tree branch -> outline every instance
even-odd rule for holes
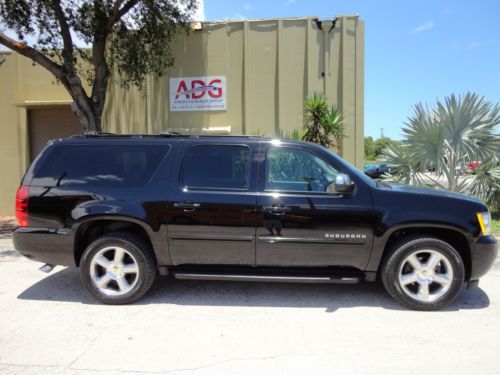
[[[122,8],[120,10],[120,6],[123,2],[123,0],[117,0],[114,5],[113,8],[113,12],[109,20],[106,28],[107,32],[110,32],[114,25],[137,4],[139,0],[130,0],[124,4]]]
[[[116,0],[113,6],[112,12],[112,16],[117,15],[118,15],[120,7],[123,2],[123,0]]]
[[[56,78],[62,81],[64,78],[64,74],[63,67],[50,59],[35,49],[27,45],[23,42],[17,41],[7,36],[3,33],[0,33],[0,43],[12,50],[24,56],[29,58],[35,62],[42,66],[52,73]]]
[[[57,20],[61,29],[61,35],[63,40],[64,48],[64,52],[69,56],[65,56],[65,63],[67,58],[71,58],[71,66],[73,66],[72,61],[73,63],[73,48],[74,48],[69,26],[63,11],[61,7],[60,0],[54,0],[52,3],[52,7],[54,11]]]
[[[52,8],[61,29],[61,36],[63,40],[63,47],[62,54],[64,61],[64,66],[66,69],[66,71],[72,75],[75,75],[75,62],[73,56],[74,47],[73,44],[73,40],[66,17],[62,9],[60,0],[52,0]]]
[[[124,16],[125,14],[129,12],[131,8],[135,6],[138,2],[138,0],[130,0],[121,8],[119,12],[119,16],[120,18]]]

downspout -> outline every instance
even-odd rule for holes
[[[337,17],[334,17],[328,30],[322,26],[329,25],[324,21],[317,19],[316,18],[315,22],[319,30],[321,30],[323,35],[323,71],[321,72],[321,76],[323,80],[323,95],[327,98],[327,79],[331,74],[330,70],[331,54],[332,51],[331,46],[331,38],[333,38],[333,33],[330,38],[330,33],[334,30],[337,22]],[[340,156],[343,156],[343,138],[336,150]],[[336,103],[336,108],[340,109],[339,103]]]

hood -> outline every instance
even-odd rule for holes
[[[390,188],[394,191],[412,194],[424,195],[458,200],[465,201],[478,204],[482,206],[487,207],[480,199],[473,197],[468,196],[464,194],[444,190],[413,186],[408,185],[396,184],[390,184]]]

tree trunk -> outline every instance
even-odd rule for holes
[[[101,132],[102,130],[101,119],[105,96],[102,99],[102,103],[98,102],[97,103],[89,98],[82,85],[80,78],[76,75],[66,75],[62,81],[63,84],[70,94],[73,100],[71,107],[72,110],[79,120],[84,132]]]
[[[65,35],[70,40],[65,40],[65,48],[63,52],[64,64],[60,65],[38,51],[22,42],[17,41],[0,32],[0,43],[37,63],[52,73],[57,80],[62,83],[72,98],[73,102],[71,108],[79,120],[84,131],[94,131],[99,132],[102,130],[101,121],[102,112],[103,112],[108,80],[108,72],[104,57],[105,37],[103,37],[98,50],[99,54],[98,58],[100,62],[99,72],[96,71],[96,78],[92,94],[92,98],[88,96],[83,87],[81,80],[78,76],[74,68],[72,48],[69,31]],[[67,29],[67,24],[63,23],[64,29]]]
[[[72,101],[71,108],[73,112],[77,117],[81,125],[84,132],[99,132],[103,130],[100,123],[100,118],[96,117],[92,111],[86,111],[82,110],[80,106],[78,105],[77,101]]]
[[[109,69],[105,59],[106,47],[106,36],[99,36],[95,38],[93,46],[94,74],[94,83],[92,88],[91,101],[94,114],[95,122],[98,126],[98,131],[102,130],[101,122],[107,91],[109,79]]]

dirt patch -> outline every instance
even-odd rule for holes
[[[11,231],[17,227],[17,223],[15,217],[0,217],[0,239],[6,239],[11,238]]]

